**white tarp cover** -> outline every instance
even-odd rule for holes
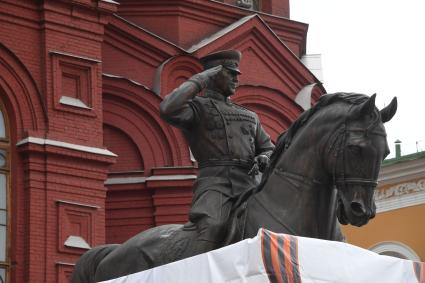
[[[256,237],[214,251],[148,270],[104,282],[113,283],[138,283],[142,282],[155,283],[204,283],[235,282],[258,283],[262,282],[279,283],[326,283],[354,283],[358,282],[377,283],[425,283],[424,274],[425,264],[376,254],[372,252],[349,244],[273,233],[267,230],[261,229]]]

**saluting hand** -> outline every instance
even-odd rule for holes
[[[206,86],[208,81],[212,78],[216,76],[223,68],[222,64],[208,69],[200,73],[196,74],[189,79],[189,81],[192,81],[198,84],[201,89],[200,90],[204,89]]]

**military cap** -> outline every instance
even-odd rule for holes
[[[223,50],[225,51],[221,51],[209,54],[201,58],[200,59],[202,65],[203,65],[204,69],[208,69],[219,65],[223,65],[226,69],[234,71],[238,73],[238,74],[242,74],[241,73],[239,69],[239,64],[241,57],[241,52],[237,50]]]

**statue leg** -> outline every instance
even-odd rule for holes
[[[207,190],[202,195],[195,199],[190,212],[189,217],[192,222],[196,223],[198,235],[191,251],[191,256],[210,251],[217,248],[221,247],[227,231],[228,220],[232,205],[231,198],[218,191],[212,190]]]

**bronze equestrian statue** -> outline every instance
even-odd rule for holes
[[[257,115],[253,112],[232,102],[230,98],[235,92],[238,83],[239,67],[241,52],[234,50],[227,50],[211,54],[200,59],[205,71],[193,76],[165,97],[160,106],[160,113],[162,118],[172,125],[181,129],[199,166],[199,173],[193,188],[194,195],[189,215],[190,225],[196,230],[198,235],[195,242],[191,243],[191,255],[203,253],[214,249],[220,246],[225,232],[233,203],[244,193],[258,186],[254,174],[249,174],[250,170],[255,171],[257,167],[262,172],[267,165],[274,146],[263,128]],[[202,96],[197,96],[204,88],[206,93]]]
[[[257,187],[239,194],[239,199],[233,201],[232,195],[228,196],[232,205],[226,225],[222,226],[219,233],[220,241],[214,243],[214,248],[233,243],[243,239],[253,237],[261,227],[280,233],[334,240],[341,240],[338,221],[342,224],[363,225],[375,216],[376,207],[373,198],[381,162],[389,152],[383,123],[387,122],[394,116],[397,106],[396,98],[380,112],[375,106],[375,94],[371,97],[361,94],[345,93],[323,95],[314,107],[302,114],[279,138],[261,182]],[[82,256],[75,267],[71,282],[94,282],[106,280],[137,272],[187,257],[197,253],[198,249],[194,244],[202,233],[196,225],[163,225],[142,232],[120,245],[106,245],[93,248]],[[187,88],[195,87],[199,89],[207,85],[200,84],[187,82]],[[226,67],[213,67],[218,74]],[[220,193],[228,193],[219,187]],[[218,169],[220,179],[224,176]],[[245,166],[243,173],[250,166]],[[203,193],[209,190],[203,188]]]

